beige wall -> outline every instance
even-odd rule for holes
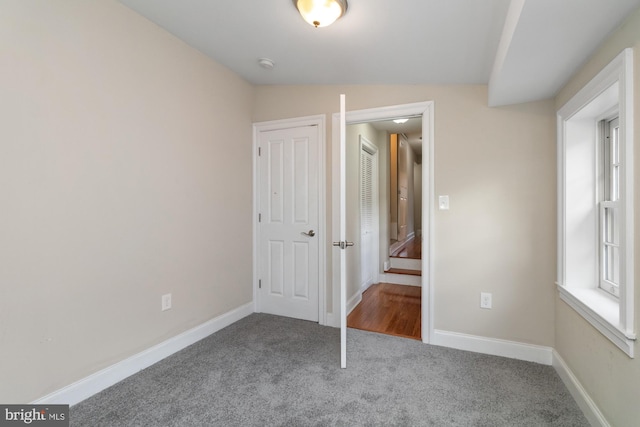
[[[451,199],[451,210],[435,212],[435,328],[445,330],[549,346],[554,344],[555,208],[555,119],[553,101],[545,101],[500,108],[487,108],[487,86],[363,86],[265,86],[257,88],[253,120],[260,121],[319,114],[331,115],[339,110],[339,93],[347,94],[347,111],[431,100],[435,101],[435,194],[448,194]],[[479,309],[480,291],[493,292],[493,310]],[[330,164],[327,169],[327,189],[331,189]],[[327,158],[331,159],[330,136],[327,142]],[[327,208],[327,218],[331,218],[331,202]],[[329,262],[327,278],[331,277],[332,266]],[[334,237],[328,229],[328,242]],[[329,244],[328,261],[333,250]],[[333,289],[328,285],[329,299]]]
[[[640,407],[637,400],[640,395],[640,347],[636,341],[635,348],[636,359],[631,359],[597,331],[564,302],[556,298],[556,349],[612,426],[636,426],[640,417]],[[640,232],[640,152],[640,75],[640,9],[637,9],[616,32],[612,34],[590,59],[574,76],[556,97],[556,109],[560,108],[616,56],[625,48],[634,47],[634,92],[635,166],[635,275],[635,329],[637,333],[640,315]]]
[[[414,188],[413,198],[414,200],[414,225],[416,236],[420,238],[422,227],[422,164],[420,160],[420,163],[415,163],[413,176]]]
[[[0,18],[0,286],[0,403],[32,401],[201,323],[251,301],[251,110],[254,89],[246,82],[116,1],[52,0],[2,0]],[[173,310],[161,313],[159,304],[163,293],[173,293]]]
[[[360,203],[360,159],[359,140],[360,134],[378,148],[379,198],[380,245],[383,245],[383,235],[388,234],[387,222],[388,218],[386,182],[387,176],[385,162],[388,163],[388,144],[386,140],[386,132],[376,130],[370,123],[364,123],[347,126],[345,139],[346,143],[346,168],[347,172],[346,183],[346,197],[347,201],[346,210],[347,221],[346,228],[346,236],[349,241],[360,242],[361,238]],[[350,267],[347,271],[347,300],[359,292],[362,281],[361,272],[361,258],[359,250],[350,250],[346,252],[347,262]],[[379,271],[382,272],[382,258],[379,257]]]

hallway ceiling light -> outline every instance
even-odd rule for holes
[[[347,12],[347,0],[293,0],[294,4],[305,21],[316,27],[324,27],[330,25]]]
[[[410,119],[406,118],[403,118],[399,119],[394,119],[393,122],[397,124],[401,124],[405,123]]]

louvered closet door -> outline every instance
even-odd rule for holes
[[[361,136],[360,139],[360,195],[361,247],[361,287],[366,287],[374,283],[375,277],[375,261],[377,257],[375,251],[377,235],[376,212],[378,208],[375,202],[377,187],[374,182],[377,178],[376,164],[376,147]]]

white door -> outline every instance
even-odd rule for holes
[[[340,202],[339,221],[339,242],[333,242],[334,247],[339,247],[340,253],[340,318],[341,340],[341,368],[346,368],[347,334],[347,311],[346,307],[347,303],[346,278],[346,256],[345,251],[347,247],[346,232],[346,108],[346,98],[344,94],[340,94],[339,140],[340,150],[339,156],[340,158],[339,173],[339,198]]]
[[[259,281],[258,298],[261,312],[313,321],[318,321],[319,240],[317,236],[319,221],[318,203],[319,197],[319,170],[317,157],[318,132],[315,125],[259,132],[259,189],[258,201],[259,223]]]
[[[361,278],[360,289],[365,289],[377,281],[376,273],[377,269],[378,249],[378,223],[377,182],[378,178],[377,169],[377,148],[363,136],[360,136],[360,232]]]

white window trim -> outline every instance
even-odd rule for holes
[[[575,310],[598,330],[629,356],[634,357],[634,345],[636,337],[634,329],[634,255],[633,238],[634,234],[633,197],[633,145],[634,141],[633,124],[633,49],[627,48],[622,52],[581,90],[558,111],[558,259],[557,286],[560,298]],[[566,200],[567,183],[565,174],[567,141],[566,134],[566,126],[568,121],[607,89],[617,82],[619,86],[618,103],[620,123],[622,164],[621,162],[620,213],[621,217],[620,246],[623,250],[620,261],[621,279],[619,300],[596,287],[573,286],[567,283],[566,252],[567,243]]]

